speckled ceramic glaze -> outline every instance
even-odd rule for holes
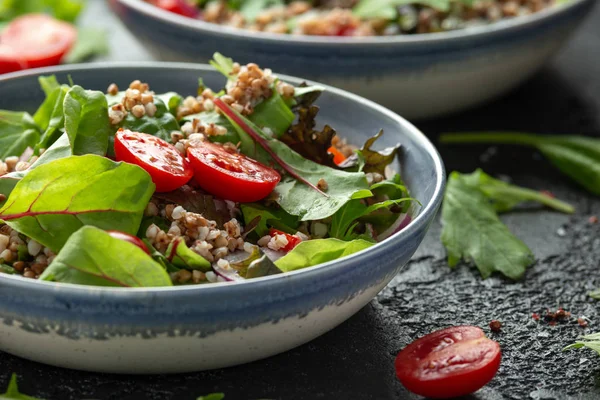
[[[441,202],[445,178],[442,162],[433,145],[413,126],[397,115],[373,103],[337,89],[328,88],[317,103],[321,106],[320,122],[332,125],[351,142],[361,143],[381,128],[385,130],[381,145],[389,146],[400,142],[403,146],[399,167],[411,192],[423,205],[414,221],[401,232],[367,250],[343,259],[292,273],[245,282],[155,289],[112,289],[33,281],[16,276],[0,275],[0,350],[41,362],[69,368],[116,373],[170,373],[226,367],[274,355],[311,340],[343,322],[371,300],[409,260],[421,242]],[[65,67],[0,76],[0,109],[34,110],[44,98],[36,79],[41,74],[54,74],[65,83],[69,74],[74,82],[90,89],[104,90],[112,81],[123,87],[136,78],[149,83],[158,93],[172,90],[185,94],[195,93],[198,76],[210,87],[217,88],[224,86],[224,78],[208,67],[185,64],[154,64],[138,65],[111,64]],[[298,85],[299,79],[282,77]]]
[[[203,22],[163,11],[140,0],[107,0],[124,23],[155,55],[164,60],[206,62],[216,50],[243,63],[255,62],[279,72],[304,77],[345,89],[373,100],[399,113],[408,119],[433,117],[465,109],[503,94],[533,74],[555,53],[588,13],[596,0],[573,0],[568,4],[551,8],[529,16],[520,17],[485,26],[445,33],[363,38],[338,38],[273,34],[243,30]]]

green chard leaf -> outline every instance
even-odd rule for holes
[[[20,179],[27,175],[31,171],[39,166],[54,160],[67,157],[72,155],[71,149],[67,135],[64,134],[47,150],[25,171],[16,171],[0,176],[0,193],[8,198],[10,194]],[[6,203],[6,199],[5,201],[0,201],[0,207]]]
[[[4,206],[0,210],[0,219],[16,230],[32,238],[56,252],[61,249],[71,234],[84,225],[92,225],[109,230],[119,230],[133,235],[138,231],[144,210],[155,188],[149,175],[139,167],[125,163],[116,163],[106,158],[94,155],[65,157],[43,164],[32,170],[16,184]]]
[[[275,164],[274,154],[279,158],[279,165],[286,168],[288,174],[284,175],[274,191],[277,203],[288,213],[299,217],[301,221],[324,219],[332,215],[351,199],[363,198],[372,196],[365,175],[361,173],[346,172],[318,164],[305,158],[280,141],[269,137],[250,121],[233,110],[229,108],[226,115],[237,130],[241,140],[241,152],[267,165]],[[233,118],[234,117],[243,124],[263,141],[260,146]],[[326,194],[315,187],[322,178],[327,183],[328,187]],[[261,145],[269,147],[271,153],[267,152]],[[219,106],[219,102],[215,101],[215,105]]]
[[[123,240],[114,238],[104,231],[92,226],[84,226],[71,235],[57,256],[40,277],[41,280],[96,286],[145,287],[172,286],[171,279],[163,267],[137,246]]]
[[[27,147],[33,148],[39,140],[40,136],[39,130],[32,117],[27,112],[20,112],[0,110],[0,159],[4,159],[10,156],[19,156],[24,152]]]
[[[17,382],[17,376],[14,372],[12,375],[6,392],[0,395],[0,400],[42,400],[44,399],[28,396],[19,392]]]
[[[107,154],[109,139],[112,130],[108,115],[108,106],[107,101],[103,93],[99,91],[88,91],[79,86],[74,86],[69,90],[65,96],[63,105],[65,121],[65,129],[70,141],[73,155],[94,154],[103,156]]]
[[[526,268],[534,262],[534,257],[531,251],[523,242],[513,235],[499,219],[491,202],[481,190],[469,184],[469,179],[454,171],[449,178],[445,194],[442,210],[442,241],[448,253],[448,262],[451,267],[456,266],[461,259],[470,259],[475,263],[484,278],[489,277],[495,270],[512,279],[518,279],[522,277]]]
[[[109,46],[106,37],[106,31],[102,29],[85,27],[78,29],[76,42],[72,49],[68,52],[63,60],[63,63],[79,63],[87,60],[95,56],[106,55],[109,51]]]
[[[168,261],[178,268],[193,270],[199,270],[207,272],[211,270],[211,263],[201,256],[188,248],[183,238],[178,238],[170,243],[165,255]]]
[[[445,134],[440,136],[440,142],[447,144],[464,144],[469,143],[522,145],[535,148],[539,151],[562,172],[593,194],[600,195],[600,139],[596,138],[572,135],[540,135],[511,132],[484,132],[482,133],[471,133]]]
[[[326,239],[315,239],[302,242],[284,256],[275,262],[275,265],[284,272],[288,272],[320,264],[341,258],[370,247],[373,243],[360,239],[353,240],[348,242],[333,238]]]

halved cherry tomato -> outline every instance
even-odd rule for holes
[[[121,129],[116,133],[114,147],[116,160],[138,165],[149,173],[156,187],[156,192],[167,192],[172,191],[186,184],[193,177],[193,170],[188,162],[178,151],[174,146],[159,138],[148,134]]]
[[[152,3],[158,7],[167,11],[175,13],[181,15],[189,17],[194,17],[198,16],[199,12],[197,8],[192,5],[185,0],[153,0]]]
[[[194,170],[194,178],[202,189],[221,198],[239,202],[252,202],[260,200],[268,196],[273,190],[281,178],[278,172],[244,155],[229,150],[219,144],[204,141],[200,145],[188,148],[188,157]]]
[[[285,232],[272,228],[269,231],[270,236],[273,237],[276,235],[284,235],[288,241],[288,244],[280,250],[287,252],[288,252],[295,248],[296,246],[302,242],[302,241],[299,237],[285,233]]]
[[[77,32],[74,26],[68,23],[57,20],[45,14],[29,14],[14,19],[3,31],[0,39],[2,44],[11,48],[26,63],[28,68],[34,68],[48,66],[58,65],[65,54],[69,51],[76,41],[77,36]]]
[[[414,341],[398,354],[395,363],[397,377],[408,390],[422,396],[440,399],[463,396],[475,392],[489,382],[495,375],[499,367],[501,358],[501,351],[498,343],[485,337],[484,333],[480,328],[471,326],[459,326],[439,330]]]
[[[151,254],[147,246],[142,240],[135,236],[133,236],[123,232],[112,230],[106,231],[111,237],[122,240],[126,241],[138,247],[142,250],[148,254]]]
[[[22,70],[27,68],[27,64],[24,59],[21,58],[15,50],[8,46],[4,45],[0,43],[0,74],[12,72]]]
[[[334,156],[333,160],[336,165],[340,164],[346,160],[346,158],[335,146],[332,146],[326,151]]]

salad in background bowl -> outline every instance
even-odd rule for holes
[[[429,28],[407,27],[407,34],[355,36],[338,36],[339,32],[357,34],[361,25],[371,19],[356,17],[356,8],[346,20],[353,29],[345,25],[334,35],[312,35],[254,31],[224,24],[218,24],[176,14],[141,0],[109,0],[109,4],[130,31],[157,57],[163,60],[200,62],[209,60],[215,51],[222,51],[243,63],[256,62],[282,72],[324,82],[353,92],[382,104],[408,118],[429,118],[463,110],[499,96],[518,85],[542,67],[583,20],[595,2],[588,0],[557,2],[538,11],[489,23],[479,17],[459,29],[446,30],[441,27],[449,24],[444,11],[429,16]],[[384,29],[394,30],[401,10],[391,6],[394,2],[364,2],[365,14],[386,11],[382,22]],[[464,2],[443,1],[434,3],[443,10],[452,10]],[[253,9],[254,15],[260,15],[262,2],[245,1],[240,7],[258,6]],[[298,28],[285,24],[290,32]],[[203,7],[213,7],[214,1]],[[433,33],[413,33],[415,30]]]
[[[4,148],[4,175],[0,178],[2,238],[8,238],[0,283],[0,343],[3,351],[41,362],[71,368],[118,373],[158,373],[191,371],[229,366],[267,357],[311,340],[338,325],[370,301],[408,261],[421,242],[440,205],[445,178],[442,163],[434,147],[418,130],[394,113],[364,99],[333,88],[280,75],[255,64],[239,65],[217,54],[212,67],[183,64],[124,64],[68,66],[6,75],[0,79],[0,108],[13,110],[3,112],[3,135],[16,145]]]

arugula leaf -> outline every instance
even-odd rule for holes
[[[62,63],[79,63],[85,61],[91,57],[108,54],[109,50],[109,46],[106,37],[106,33],[104,29],[84,27],[85,28],[78,28],[77,39],[74,45],[71,49],[65,56]]]
[[[133,235],[137,232],[146,206],[155,189],[150,177],[144,170],[131,164],[114,162],[106,158],[94,155],[66,157],[43,164],[32,170],[17,183],[5,204],[0,210],[0,219],[17,231],[30,237],[56,252],[65,244],[69,236],[83,225],[92,225],[109,230],[119,230]]]
[[[171,132],[181,130],[180,126],[176,118],[169,110],[165,104],[160,98],[155,96],[154,101],[157,110],[153,117],[146,115],[140,118],[136,118],[132,113],[128,113],[125,119],[120,123],[119,127],[133,131],[151,134],[169,142],[171,141]]]
[[[360,239],[353,240],[348,242],[333,238],[326,239],[315,239],[302,242],[284,256],[275,262],[275,265],[284,272],[288,272],[316,265],[341,258],[372,246],[373,243]]]
[[[298,218],[287,213],[283,209],[272,207],[266,207],[260,204],[252,203],[240,204],[240,208],[244,218],[245,226],[248,226],[254,219],[258,217],[260,218],[255,229],[256,233],[260,237],[267,235],[270,232],[268,226],[270,226],[288,233],[293,234],[297,231],[298,223]]]
[[[523,202],[530,201],[536,202],[564,213],[573,213],[575,210],[571,205],[540,192],[509,184],[505,182],[495,179],[488,175],[480,169],[468,175],[463,175],[465,182],[469,185],[482,191],[492,204],[495,210],[500,213],[510,211]]]
[[[334,129],[327,125],[320,131],[315,129],[316,124],[315,120],[320,108],[316,106],[310,106],[308,107],[299,107],[297,111],[298,115],[298,122],[292,126],[280,139],[291,148],[308,159],[327,166],[336,167],[333,161],[333,155],[327,151],[332,145],[332,140],[336,133]]]
[[[146,287],[172,286],[171,279],[163,267],[137,246],[123,240],[114,238],[106,232],[93,226],[83,226],[69,237],[67,242],[53,261],[40,277],[42,280],[96,286]]]
[[[112,130],[108,115],[108,106],[106,98],[102,92],[85,90],[80,86],[74,86],[66,93],[63,105],[65,122],[65,130],[69,138],[73,155],[94,154],[105,156],[108,148],[109,138]]]
[[[563,351],[575,349],[579,349],[585,347],[590,349],[594,351],[600,355],[600,333],[595,333],[590,335],[582,336],[579,340],[572,344],[564,348]]]
[[[383,134],[383,130],[380,130],[376,135],[368,139],[360,150],[359,149],[360,154],[364,160],[364,166],[362,170],[366,173],[373,172],[378,173],[384,176],[386,167],[393,162],[400,146],[399,144],[393,147],[387,148],[381,151],[376,151],[371,149],[376,140],[380,138]]]
[[[243,153],[255,159],[268,165],[277,162],[289,175],[284,176],[274,191],[277,196],[276,202],[289,214],[300,217],[301,221],[324,219],[332,215],[347,202],[352,199],[369,197],[373,195],[368,189],[368,185],[364,174],[341,171],[318,164],[303,157],[278,140],[270,138],[251,122],[233,110],[217,99],[214,104],[223,110],[226,115],[237,130],[241,140],[241,149]],[[323,192],[315,186],[322,178],[328,185],[327,193]],[[250,131],[256,136],[250,138]],[[260,146],[255,143],[262,142]]]
[[[440,142],[446,144],[465,143],[506,144],[527,146],[535,148],[539,151],[562,172],[593,194],[600,195],[600,139],[596,138],[572,135],[540,135],[511,132],[482,132],[484,133],[444,134],[440,136]]]
[[[4,159],[10,156],[19,156],[24,152],[27,147],[33,148],[38,141],[40,137],[39,131],[32,117],[27,112],[19,112],[0,110],[0,159]]]
[[[44,400],[40,398],[36,398],[29,396],[25,395],[19,392],[17,382],[17,374],[13,373],[10,380],[7,390],[4,394],[0,394],[0,400]]]
[[[513,235],[499,219],[493,206],[489,200],[481,190],[469,184],[468,179],[456,172],[452,172],[449,178],[445,194],[442,210],[442,241],[448,253],[448,262],[451,267],[455,267],[462,258],[471,259],[478,268],[484,278],[489,277],[493,272],[497,271],[514,280],[521,278],[526,268],[534,262],[534,257],[531,251],[523,242]]]
[[[199,270],[207,272],[211,270],[211,263],[205,259],[200,255],[189,249],[184,240],[180,237],[169,244],[166,252],[168,261],[178,268],[182,268],[190,270]]]

